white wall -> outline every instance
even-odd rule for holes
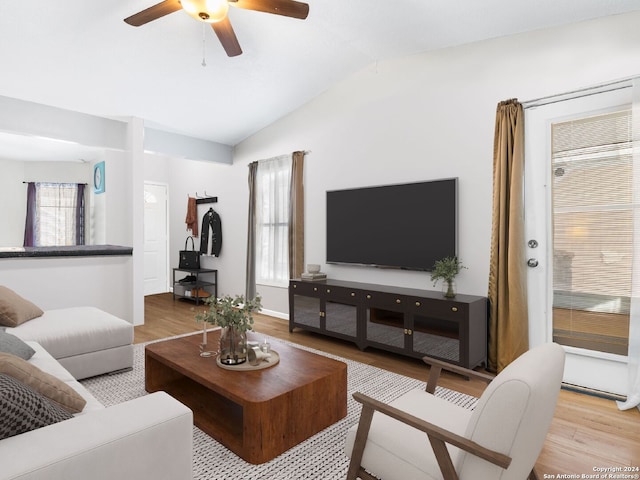
[[[24,178],[24,162],[5,160],[0,160],[0,198],[0,204],[4,208],[0,208],[0,246],[23,246],[26,209],[26,186],[22,184],[22,178]],[[6,207],[11,205],[11,209]]]
[[[332,189],[454,177],[459,177],[459,257],[468,268],[458,276],[459,292],[481,295],[487,294],[492,194],[492,158],[495,111],[498,102],[515,97],[522,101],[564,92],[640,73],[640,12],[570,26],[525,34],[378,63],[354,75],[301,108],[236,146],[233,171],[228,182],[238,182],[237,196],[231,200],[234,218],[246,214],[246,165],[252,161],[302,149],[311,151],[305,164],[306,229],[305,248],[306,263],[320,263],[331,278],[429,289],[433,287],[428,273],[382,270],[372,268],[325,265],[325,192]],[[259,286],[265,308],[286,312],[287,289],[267,289]],[[224,271],[224,279],[236,289],[244,288],[244,265],[240,262],[233,271]],[[243,260],[245,244],[239,243],[224,253]],[[237,238],[245,238],[246,226],[240,223]]]
[[[19,258],[0,258],[0,284],[12,289],[44,310],[77,306],[94,306],[135,324],[133,316],[132,274],[132,256],[95,256],[93,257]]]

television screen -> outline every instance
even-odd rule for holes
[[[327,262],[391,267],[403,269],[429,271],[436,261],[448,256],[457,255],[457,178],[432,181],[329,191],[326,198],[327,230]]]

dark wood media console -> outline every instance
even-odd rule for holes
[[[291,279],[289,287],[289,331],[299,328],[354,342],[361,349],[372,347],[413,357],[420,358],[426,355],[469,368],[473,368],[486,362],[487,350],[487,297],[458,294],[454,299],[443,298],[441,292],[334,280],[314,282]]]

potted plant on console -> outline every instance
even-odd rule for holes
[[[446,257],[435,262],[431,272],[431,279],[434,283],[435,287],[438,280],[443,279],[443,293],[446,298],[454,298],[456,294],[455,282],[455,278],[461,269],[465,268],[456,256],[451,257]]]
[[[248,300],[241,296],[234,296],[227,295],[220,298],[212,296],[205,299],[204,303],[208,305],[208,309],[196,314],[196,322],[204,322],[221,327],[219,358],[220,362],[227,365],[237,365],[243,363],[247,360],[247,339],[246,332],[252,328],[254,322],[252,313],[261,309],[261,297],[257,295],[254,299]]]

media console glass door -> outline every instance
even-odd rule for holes
[[[322,284],[300,283],[295,286],[293,297],[293,323],[298,326],[311,328],[340,338],[355,339],[358,333],[358,296],[355,292],[348,289],[332,288]]]
[[[412,325],[412,351],[417,354],[430,356],[448,360],[457,363],[461,362],[460,355],[460,330],[457,322],[435,318],[422,314],[414,314]]]
[[[314,328],[319,329],[321,328],[320,318],[321,307],[319,298],[302,295],[294,295],[293,307],[293,316],[296,324],[303,325]]]
[[[405,313],[400,309],[392,309],[386,306],[383,308],[369,305],[366,309],[366,341],[370,344],[380,344],[402,353],[406,349],[408,340],[406,336],[408,332],[405,323]]]

